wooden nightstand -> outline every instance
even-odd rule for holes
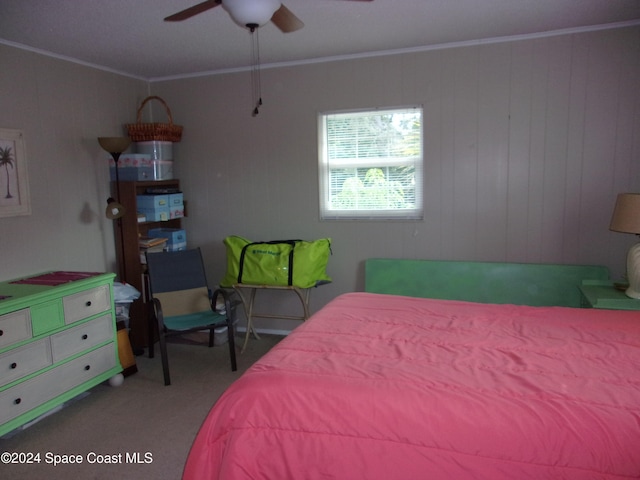
[[[640,300],[627,297],[624,291],[617,289],[612,282],[599,281],[595,280],[590,281],[586,279],[579,288],[581,295],[581,306],[584,308],[593,308],[623,310],[640,310]]]

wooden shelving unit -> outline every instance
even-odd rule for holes
[[[114,227],[116,251],[118,266],[119,280],[133,286],[142,293],[140,299],[134,301],[130,308],[130,339],[134,350],[148,346],[148,326],[149,306],[146,302],[147,296],[143,278],[146,268],[140,261],[139,238],[146,235],[149,229],[161,227],[166,228],[182,228],[182,219],[178,218],[156,222],[138,222],[136,195],[146,194],[148,188],[161,188],[180,189],[180,183],[178,179],[171,180],[145,181],[120,181],[119,186],[119,198],[116,182],[111,183],[112,194],[126,209],[126,214],[115,222]]]

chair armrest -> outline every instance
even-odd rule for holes
[[[154,313],[157,320],[161,320],[162,324],[164,324],[164,319],[162,307],[160,300],[156,298],[151,298],[151,300],[153,307]]]
[[[234,309],[232,307],[230,297],[228,292],[223,289],[217,288],[213,293],[211,300],[211,309],[221,314],[216,308],[218,295],[222,296],[223,302],[224,300],[225,312],[226,314],[233,324]]]

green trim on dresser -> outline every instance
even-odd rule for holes
[[[33,420],[91,388],[122,372],[118,354],[113,293],[113,273],[96,273],[76,275],[73,280],[56,285],[35,285],[17,281],[32,278],[32,276],[0,283],[0,333],[0,436],[5,434]]]

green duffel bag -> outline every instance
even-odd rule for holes
[[[262,242],[254,242],[238,236],[229,236],[224,239],[227,256],[227,271],[220,285],[224,287],[230,287],[236,284],[280,286],[294,286],[302,288],[308,288],[331,282],[331,278],[326,274],[326,268],[331,251],[331,241],[327,238],[313,241],[293,240],[281,240]]]

